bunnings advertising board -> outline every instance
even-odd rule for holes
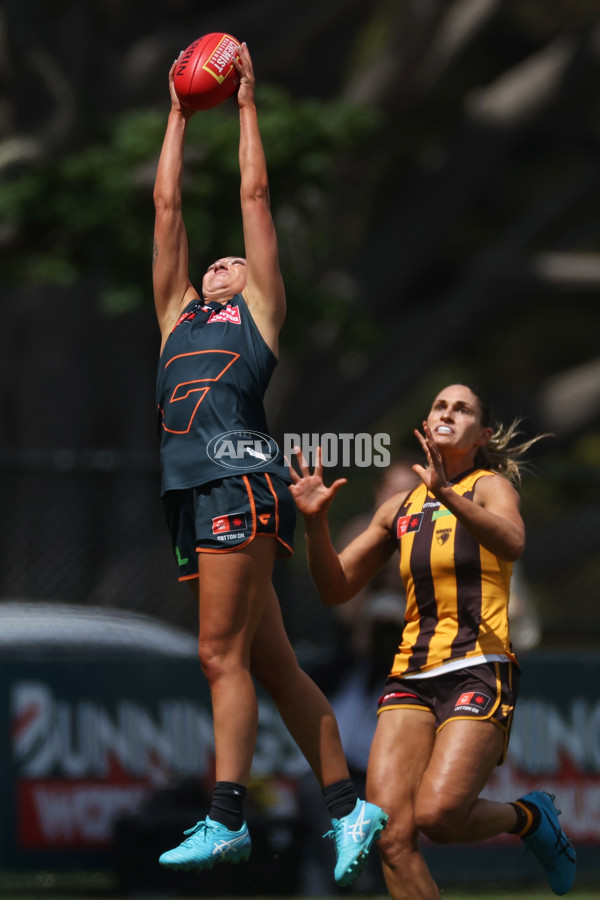
[[[141,802],[159,788],[179,779],[193,778],[212,783],[214,754],[210,697],[197,660],[159,659],[151,661],[130,662],[118,661],[0,663],[0,867],[5,870],[51,866],[99,865],[109,862],[114,821],[139,809]],[[298,771],[299,753],[270,703],[261,696],[259,736],[254,768],[258,773],[283,772],[292,777]]]
[[[213,783],[213,737],[209,695],[197,660],[105,661],[91,659],[87,662],[38,661],[0,662],[0,867],[5,870],[110,865],[114,822],[120,817],[134,812],[157,789],[178,779],[193,778]],[[555,793],[557,806],[562,809],[561,822],[576,844],[580,869],[600,876],[600,662],[595,654],[530,653],[524,660],[521,688],[507,761],[495,771],[483,796],[508,802],[535,788]],[[475,845],[442,847],[425,844],[424,849],[437,878],[478,879],[500,860],[506,877],[540,873],[538,863],[523,858],[519,842],[508,836]],[[260,694],[260,724],[253,773],[264,779],[283,777],[289,787],[305,766],[269,699]],[[286,815],[294,816],[293,798],[287,798]]]

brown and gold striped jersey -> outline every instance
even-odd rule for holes
[[[499,558],[481,546],[446,508],[421,484],[410,493],[400,508],[393,522],[393,537],[398,540],[400,556],[400,572],[406,591],[406,620],[401,643],[390,674],[396,676],[432,672],[442,666],[483,657],[504,657],[517,662],[509,644],[508,605],[512,564]],[[462,474],[453,483],[454,491],[471,499],[477,479],[493,473],[483,469],[473,469]]]

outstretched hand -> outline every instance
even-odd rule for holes
[[[179,63],[181,52],[179,56],[173,63],[169,72],[169,88],[171,99],[171,104],[172,110],[180,112],[187,120],[193,115],[195,111],[192,107],[182,103],[175,89],[174,82],[174,78],[175,72]]]
[[[255,79],[252,62],[248,48],[244,41],[239,48],[238,56],[234,58],[233,63],[240,77],[240,82],[237,93],[237,101],[239,108],[248,105],[253,105],[255,101]]]
[[[348,481],[344,478],[338,479],[329,487],[324,484],[323,477],[322,452],[320,447],[317,448],[315,468],[312,474],[300,448],[296,446],[293,451],[297,459],[300,470],[300,475],[292,465],[289,466],[290,475],[292,479],[292,483],[289,487],[299,512],[306,517],[310,517],[325,513],[338,490]]]
[[[430,491],[435,494],[436,490],[448,484],[443,462],[439,449],[434,440],[432,432],[426,422],[423,422],[423,427],[424,435],[420,433],[416,428],[414,432],[420,443],[427,457],[427,467],[417,464],[412,466],[413,470],[421,479]]]

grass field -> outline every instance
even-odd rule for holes
[[[442,900],[548,900],[555,896],[549,889],[534,891],[497,890],[491,887],[465,892],[460,889],[442,889]],[[1,900],[96,900],[100,897],[96,894],[65,894],[59,895],[52,893],[45,892],[29,894],[0,892]],[[177,896],[173,898],[166,895],[145,895],[137,894],[128,896],[106,895],[106,900],[138,900],[164,900],[190,900],[198,900],[198,895],[188,898]],[[600,889],[584,890],[573,889],[568,896],[570,900],[600,900]],[[365,895],[350,893],[344,896],[355,897],[359,900],[386,900],[382,896],[372,897],[365,897]],[[252,900],[290,900],[288,896],[279,898],[270,896],[266,898],[252,898]],[[237,898],[218,898],[218,900],[241,900]],[[208,895],[203,895],[203,900],[212,900]],[[318,900],[318,898],[306,898],[306,900]],[[297,900],[305,900],[305,898],[297,898]]]
[[[148,893],[141,891],[134,894],[122,894],[114,879],[107,877],[106,873],[61,873],[39,872],[26,876],[0,873],[0,900],[200,900],[212,900],[211,894],[206,893],[185,897],[177,893]],[[556,895],[545,885],[511,886],[508,882],[501,886],[494,885],[444,886],[441,890],[443,900],[550,900]],[[584,873],[579,882],[568,895],[569,900],[600,900],[600,884],[587,882]],[[259,897],[240,894],[233,897],[219,897],[215,900],[319,900],[319,898],[306,898],[294,895]],[[348,890],[335,895],[336,900],[385,900],[385,895],[368,895],[357,891]],[[334,900],[328,896],[320,900]]]

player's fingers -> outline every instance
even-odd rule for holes
[[[427,442],[426,438],[422,435],[418,429],[414,429],[414,433],[424,450],[427,450]]]
[[[322,480],[323,476],[322,453],[322,449],[319,445],[316,450],[316,459],[315,463],[314,474]]]
[[[298,446],[293,447],[293,452],[296,457],[303,477],[306,477],[310,475],[310,471],[306,460],[303,454],[302,449]]]
[[[336,494],[339,489],[347,483],[347,478],[340,478],[333,483],[329,489],[332,497]]]

